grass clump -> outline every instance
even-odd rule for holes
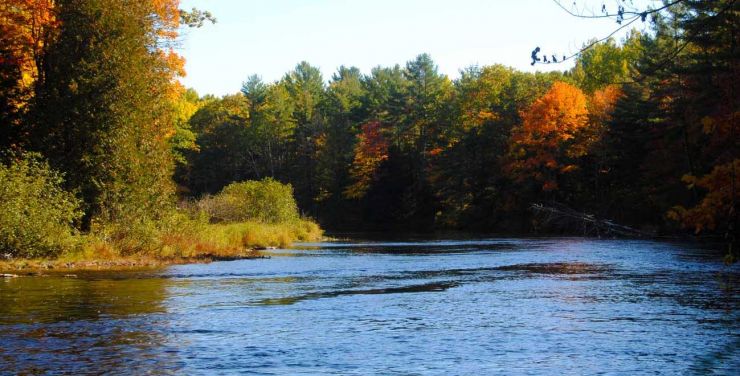
[[[290,223],[270,224],[251,221],[231,223],[200,223],[193,221],[188,223],[189,231],[166,231],[162,233],[159,254],[165,257],[176,257],[195,258],[205,256],[226,257],[243,255],[256,248],[273,246],[280,247],[286,247],[297,241],[308,241],[320,239],[323,233],[316,224],[307,220],[298,220]],[[314,231],[309,231],[305,229],[310,227]]]
[[[0,253],[7,256],[25,258],[54,257],[77,246],[79,239],[73,226],[74,222],[81,218],[80,202],[73,194],[62,189],[63,178],[61,174],[51,169],[38,155],[32,154],[12,156],[7,164],[0,163]]]

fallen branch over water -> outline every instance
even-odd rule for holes
[[[547,205],[539,203],[534,203],[530,207],[544,225],[552,225],[569,231],[582,233],[585,236],[613,236],[636,237],[653,237],[654,235],[631,227],[619,224],[607,219],[598,218],[594,215],[577,211],[564,205],[557,203],[551,203]]]

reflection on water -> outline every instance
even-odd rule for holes
[[[206,374],[215,373],[298,374],[590,374],[605,371],[624,374],[731,374],[740,367],[739,267],[725,268],[719,255],[684,245],[636,241],[603,241],[576,239],[490,239],[458,241],[339,242],[306,244],[297,250],[276,250],[272,259],[175,266],[163,271],[79,274],[75,279],[61,275],[0,279],[0,373],[49,373]]]
[[[93,320],[108,316],[122,316],[161,312],[165,310],[162,303],[166,293],[165,288],[166,281],[158,278],[139,278],[134,274],[124,279],[109,279],[120,275],[88,273],[80,275],[53,274],[49,276],[13,278],[1,280],[0,301],[0,313],[3,323],[30,323],[87,320]]]
[[[0,280],[0,345],[0,370],[16,373],[47,373],[62,370],[74,374],[89,372],[99,367],[112,372],[148,371],[154,366],[172,367],[170,360],[162,350],[166,336],[159,325],[166,324],[163,314],[167,280],[159,278],[138,279],[134,274],[131,279],[100,279],[105,273],[74,278],[55,275],[44,277],[24,277]]]

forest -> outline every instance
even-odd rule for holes
[[[301,62],[276,82],[265,82],[257,75],[246,77],[240,92],[221,97],[200,94],[179,84],[184,62],[174,49],[179,30],[185,26],[199,27],[213,18],[207,11],[180,11],[178,0],[10,0],[0,4],[0,149],[4,150],[0,187],[1,251],[16,254],[20,244],[29,249],[50,249],[31,254],[57,254],[68,246],[56,244],[68,235],[93,237],[106,244],[115,243],[111,252],[178,252],[182,244],[201,239],[181,239],[181,232],[208,234],[212,225],[235,226],[242,221],[269,222],[254,208],[265,202],[284,202],[292,221],[301,221],[304,235],[285,235],[286,239],[309,238],[318,231],[308,217],[333,231],[463,231],[499,234],[585,234],[581,229],[543,221],[532,205],[562,208],[632,228],[642,234],[696,236],[722,240],[736,254],[739,145],[737,134],[738,6],[734,0],[674,2],[663,10],[634,16],[652,27],[649,33],[632,32],[623,40],[605,39],[579,52],[572,70],[530,73],[499,65],[465,67],[455,80],[441,74],[430,55],[423,53],[402,65],[375,68],[368,73],[342,65],[328,78],[308,62]],[[225,203],[243,202],[246,197],[260,197],[253,206],[237,209]],[[60,234],[50,241],[28,233]],[[263,191],[276,192],[280,199],[264,199]],[[202,231],[182,230],[197,220]],[[159,238],[155,245],[143,246],[147,238]]]

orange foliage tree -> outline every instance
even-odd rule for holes
[[[382,129],[381,123],[377,121],[372,121],[363,125],[361,134],[358,135],[358,141],[355,147],[355,156],[350,171],[350,175],[354,182],[346,189],[344,193],[347,198],[362,198],[370,187],[376,175],[377,170],[381,163],[388,159],[388,149],[389,145],[381,131]]]
[[[716,94],[721,96],[722,100],[715,114],[706,116],[701,119],[702,132],[707,138],[706,148],[713,153],[712,158],[713,166],[709,172],[701,176],[687,174],[682,177],[682,181],[687,184],[688,188],[703,191],[704,195],[695,206],[688,208],[681,205],[674,206],[667,214],[668,218],[679,221],[684,228],[691,228],[698,234],[704,231],[710,231],[723,230],[727,233],[735,236],[738,215],[737,210],[737,203],[740,198],[740,160],[736,151],[740,148],[740,143],[735,129],[740,119],[740,112],[736,111],[737,103],[731,87],[735,83],[729,82],[722,86],[723,90]]]
[[[594,141],[592,132],[590,132],[586,97],[580,89],[563,82],[555,82],[549,91],[520,113],[523,122],[512,131],[510,160],[506,169],[515,180],[520,181],[530,178],[542,184],[542,190],[547,191],[558,189],[558,176],[577,170],[575,159],[585,155]]]
[[[25,87],[29,87],[37,77],[44,47],[58,25],[53,10],[56,3],[52,0],[4,0],[0,5],[0,46],[2,46],[2,55],[0,55],[0,65],[15,67],[20,74],[18,78]]]
[[[24,107],[33,94],[31,89],[43,72],[42,66],[46,48],[51,45],[61,25],[56,15],[58,0],[5,0],[0,3],[0,78],[5,91],[2,96],[4,111],[17,110]],[[160,71],[172,82],[171,95],[174,99],[181,91],[174,78],[178,76],[184,76],[184,59],[174,52],[173,46],[177,39],[183,15],[192,16],[203,13],[194,9],[191,13],[179,10],[180,0],[150,0],[149,6],[156,26],[155,33],[157,40],[158,52],[168,68]],[[209,13],[208,18],[213,20]],[[138,5],[144,5],[144,1]]]
[[[610,120],[617,100],[623,95],[622,89],[616,85],[610,85],[595,91],[589,101],[588,106],[590,122],[600,128],[604,127],[606,123]]]
[[[32,86],[38,78],[42,61],[44,48],[58,26],[53,10],[54,0],[3,0],[0,4],[0,145],[17,147],[21,113],[26,110],[33,93]]]
[[[717,230],[718,224],[733,220],[737,215],[735,206],[738,199],[738,188],[740,184],[740,158],[730,162],[715,166],[711,172],[699,178],[691,175],[686,175],[681,179],[691,187],[697,186],[707,192],[697,205],[688,209],[681,206],[675,206],[668,213],[668,218],[680,221],[685,228],[693,228],[696,234],[706,230],[712,231]]]
[[[586,137],[595,157],[595,162],[594,166],[595,176],[598,181],[600,175],[608,173],[608,169],[604,168],[606,149],[603,144],[608,123],[612,120],[615,107],[617,102],[624,94],[622,88],[617,85],[610,85],[593,92],[588,102],[589,120],[590,126],[588,127]]]

